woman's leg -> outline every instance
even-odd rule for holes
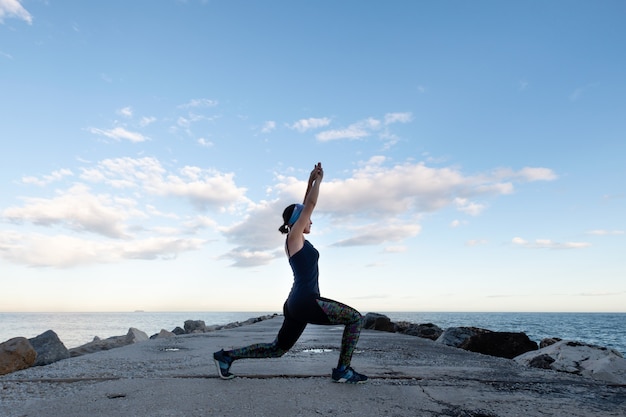
[[[362,316],[358,311],[351,307],[336,301],[324,298],[318,298],[317,303],[327,316],[331,324],[340,324],[345,325],[343,334],[340,354],[337,369],[345,369],[350,365],[353,352],[357,344],[362,326]]]
[[[305,328],[307,323],[296,320],[292,317],[285,304],[284,309],[284,321],[275,340],[270,343],[259,343],[223,352],[226,356],[232,359],[231,364],[233,360],[248,358],[273,358],[282,356],[295,344]]]

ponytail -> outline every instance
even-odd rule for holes
[[[285,234],[289,233],[290,229],[289,222],[294,211],[296,207],[296,204],[291,204],[285,208],[282,215],[284,224],[280,226],[278,230],[283,234]]]

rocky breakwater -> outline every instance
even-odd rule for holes
[[[167,338],[185,334],[204,333],[225,329],[233,328],[255,323],[275,317],[275,314],[251,318],[242,322],[235,322],[224,325],[213,325],[207,326],[203,320],[185,320],[183,327],[177,327],[171,331],[163,329],[158,333],[149,337],[146,333],[135,328],[130,328],[126,335],[109,337],[104,340],[96,336],[93,341],[75,348],[67,349],[56,333],[51,329],[33,338],[17,337],[8,340],[0,344],[0,376],[35,366],[44,366],[58,361],[91,353],[120,347],[157,338]]]
[[[404,322],[392,322],[387,316],[377,313],[369,313],[364,316],[363,328],[382,331],[401,333],[429,339],[437,343],[487,355],[510,359],[523,366],[550,370],[578,375],[613,384],[626,385],[626,360],[621,353],[613,349],[575,341],[566,341],[556,337],[542,340],[539,344],[531,340],[522,332],[500,332],[474,327],[452,327],[443,329],[433,323],[419,324]]]

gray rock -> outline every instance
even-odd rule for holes
[[[48,365],[57,361],[70,358],[70,352],[62,342],[54,331],[49,330],[33,338],[29,339],[29,341],[37,353],[37,357],[33,366],[39,366]]]
[[[386,316],[382,314],[376,313],[367,313],[363,319],[363,328],[366,329],[384,331],[391,332],[395,332],[396,330],[395,324]]]
[[[432,340],[437,340],[443,332],[441,328],[436,325],[431,323],[421,324],[417,324],[406,322],[400,322],[395,324],[396,332],[419,337],[426,338]]]
[[[521,332],[486,332],[488,333],[477,334],[472,336],[459,346],[461,348],[470,351],[487,355],[511,359],[524,353],[538,349],[537,343],[531,341],[525,333]]]
[[[514,358],[517,363],[531,367],[537,367],[585,376],[594,379],[622,385],[626,384],[626,359],[616,350],[584,343],[562,340],[535,351],[526,353]]]
[[[97,337],[91,342],[76,348],[70,349],[70,353],[71,357],[81,356],[87,354],[95,352],[113,349],[135,343],[150,340],[147,334],[135,328],[130,328],[127,334],[123,336],[115,336],[105,339],[101,339]]]
[[[184,329],[186,334],[197,333],[202,333],[206,332],[207,328],[205,322],[201,320],[186,320],[184,323]]]
[[[32,347],[27,339],[23,337],[16,337],[0,344],[0,375],[3,375],[31,367],[35,363],[37,354],[34,348]]]
[[[467,340],[474,335],[484,333],[491,332],[490,330],[473,327],[451,327],[444,330],[442,334],[436,339],[436,342],[449,346],[455,347],[459,347]]]

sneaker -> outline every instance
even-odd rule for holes
[[[355,371],[350,367],[349,367],[342,371],[340,371],[333,367],[332,376],[332,380],[337,383],[343,383],[358,384],[365,383],[368,379],[368,377],[362,374],[360,374]]]
[[[223,349],[213,354],[214,361],[216,365],[219,377],[226,380],[231,379],[235,377],[235,375],[229,372],[230,367],[233,361],[232,358],[228,357],[225,353]]]

